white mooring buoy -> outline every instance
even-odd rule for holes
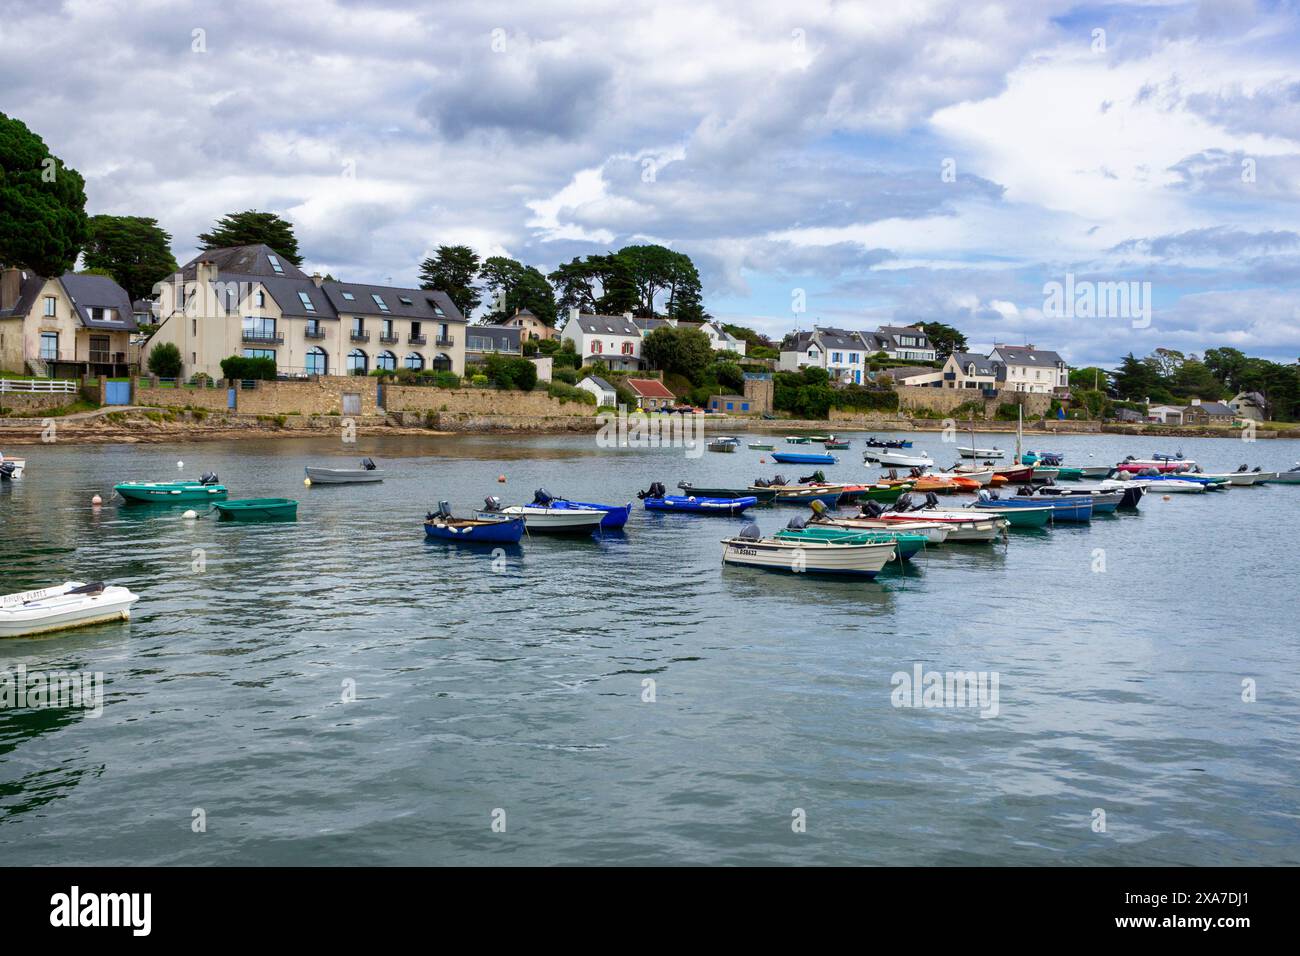
[[[182,518],[188,520],[192,520],[197,519],[197,513],[191,509],[186,511],[182,514]]]

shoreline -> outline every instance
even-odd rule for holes
[[[221,441],[286,437],[305,438],[335,434],[342,428],[342,415],[305,418],[298,416],[221,416],[168,409],[136,407],[118,412],[109,410],[92,415],[47,419],[55,425],[55,441],[72,444],[160,444],[181,441]],[[596,432],[602,427],[598,417],[536,418],[486,415],[467,417],[454,428],[406,424],[383,415],[357,419],[355,426],[357,436],[414,436],[554,434]],[[929,419],[899,419],[826,421],[705,416],[702,423],[705,433],[745,432],[767,434],[840,432],[874,434],[944,432],[944,421]],[[1042,421],[1025,424],[1025,437],[1111,434],[1156,438],[1242,438],[1240,428],[1171,426],[1117,423]],[[0,447],[45,444],[46,419],[39,417],[0,418]],[[1256,440],[1300,439],[1300,425],[1283,429],[1257,428]],[[981,422],[975,429],[976,435],[1015,435],[1014,422]],[[959,428],[959,433],[969,435],[968,428]]]

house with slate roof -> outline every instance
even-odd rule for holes
[[[645,364],[641,354],[642,330],[633,319],[630,313],[614,316],[572,312],[561,333],[561,339],[572,343],[582,366],[598,360],[611,370],[641,370]]]
[[[301,378],[316,375],[368,374],[375,369],[446,370],[464,374],[466,320],[445,292],[322,279],[319,274],[309,276],[263,244],[202,251],[162,285],[155,312],[160,325],[144,346],[144,356],[166,341],[176,345],[181,353],[185,378],[201,372],[220,379],[222,359],[236,355],[273,358],[281,378]]]
[[[942,370],[942,387],[967,389],[994,390],[1002,388],[1006,382],[1006,366],[987,356],[971,352],[954,352],[946,360]]]
[[[128,375],[134,362],[131,338],[138,328],[131,301],[126,291],[109,277],[68,272],[50,279],[18,268],[7,268],[0,275],[0,368],[13,372],[68,377],[87,375]]]
[[[1059,390],[1069,390],[1069,369],[1063,358],[1057,352],[1037,349],[1033,344],[1023,346],[996,344],[988,357],[1006,367],[1005,387],[1016,392],[1049,393]]]

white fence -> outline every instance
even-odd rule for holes
[[[77,382],[73,380],[55,379],[42,379],[18,380],[0,379],[0,393],[75,393],[78,389]]]

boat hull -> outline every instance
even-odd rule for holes
[[[650,511],[730,516],[738,515],[757,504],[757,500],[754,496],[739,498],[718,498],[675,496],[666,496],[662,498],[644,498],[643,503],[645,510]]]
[[[598,526],[604,530],[618,530],[625,526],[630,517],[632,506],[630,502],[621,506],[564,500],[551,501],[551,508],[563,508],[604,511],[604,516],[600,521]]]
[[[311,480],[312,484],[341,484],[382,482],[386,473],[380,469],[337,469],[313,467],[305,467],[305,473],[307,478]]]
[[[115,485],[114,489],[126,502],[159,504],[176,503],[189,503],[205,501],[220,501],[228,498],[228,490],[222,484],[204,485],[197,482],[164,482],[160,483],[128,482]]]
[[[1046,506],[1038,508],[1026,507],[1003,507],[995,504],[985,505],[979,503],[970,505],[971,510],[1000,515],[1007,520],[1010,528],[1041,528],[1046,526],[1052,518],[1054,513],[1054,508]]]
[[[74,629],[108,621],[129,619],[131,606],[139,599],[125,587],[109,586],[97,595],[71,595],[63,592],[83,586],[82,582],[67,582],[61,586],[0,597],[0,638],[30,636]]]
[[[755,497],[759,504],[767,504],[772,502],[776,496],[776,490],[768,488],[735,489],[717,488],[698,488],[686,483],[679,483],[678,487],[683,492],[683,496],[690,496],[710,498],[736,498]]]
[[[527,533],[562,534],[581,534],[590,533],[598,528],[606,513],[596,509],[581,509],[576,506],[570,507],[511,506],[499,512],[477,511],[475,517],[482,520],[493,520],[504,516],[508,518],[522,517]]]
[[[775,462],[787,464],[820,464],[827,465],[836,464],[838,460],[835,456],[827,454],[814,454],[774,452],[771,457]]]
[[[923,550],[928,542],[926,535],[919,533],[898,532],[887,530],[876,530],[837,528],[812,525],[800,530],[782,530],[774,536],[781,540],[799,541],[803,540],[826,541],[843,544],[875,544],[892,543],[895,548],[895,558],[904,561],[910,561]]]
[[[864,460],[871,462],[876,462],[885,467],[911,467],[930,468],[934,466],[934,461],[927,456],[917,456],[872,449],[864,454]]]
[[[290,499],[241,499],[214,504],[221,520],[248,522],[281,521],[295,521],[296,517],[298,502]]]
[[[724,564],[735,565],[789,573],[839,575],[869,578],[875,577],[895,554],[893,542],[875,544],[841,544],[817,542],[788,542],[769,539],[754,541],[732,537],[722,542]]]
[[[1094,509],[1091,496],[1075,495],[1062,495],[1043,497],[1011,497],[1000,499],[998,503],[1006,507],[1037,508],[1049,506],[1053,509],[1052,519],[1055,522],[1087,522],[1091,520]]]
[[[450,523],[437,520],[425,522],[424,528],[427,538],[453,542],[459,544],[517,544],[521,539],[525,530],[525,522],[523,518],[508,518],[501,520],[483,521],[479,523],[457,525],[454,521]]]

